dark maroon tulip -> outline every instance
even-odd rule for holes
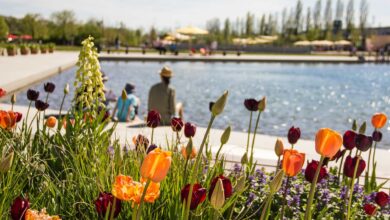
[[[135,140],[135,144],[136,150],[139,150],[140,148],[144,150],[146,150],[149,145],[149,141],[148,138],[140,134],[139,134]]]
[[[25,219],[25,214],[27,210],[28,209],[30,208],[30,204],[28,199],[25,199],[19,196],[13,202],[11,206],[10,214],[12,219],[15,220]]]
[[[344,150],[339,150],[336,154],[336,155],[331,158],[331,161],[335,161],[334,160],[337,162],[346,152],[346,149],[342,149]]]
[[[343,136],[343,144],[346,149],[351,150],[356,146],[356,135],[358,135],[354,132],[355,131],[349,130],[345,132]]]
[[[212,195],[216,184],[219,179],[221,179],[223,184],[225,198],[227,199],[228,198],[233,194],[233,190],[231,182],[229,178],[222,176],[224,175],[219,175],[212,180],[209,191],[209,199],[210,199]]]
[[[38,111],[42,111],[46,110],[49,106],[49,104],[40,100],[36,100],[35,102],[35,106]]]
[[[209,110],[211,113],[212,109],[212,108],[215,103],[216,102],[209,102]]]
[[[184,133],[187,138],[194,137],[194,136],[196,132],[196,126],[194,124],[187,122],[184,127]]]
[[[50,82],[48,82],[44,84],[44,90],[48,93],[52,93],[55,89],[55,84]]]
[[[314,179],[315,173],[318,167],[319,161],[313,160],[307,165],[307,166],[305,170],[305,178],[308,182],[312,183],[313,179]],[[320,170],[320,172],[318,178],[317,183],[321,181],[324,178],[328,176],[326,168],[322,166]]]
[[[161,119],[161,117],[160,113],[154,110],[153,110],[149,112],[147,116],[147,126],[152,128],[156,128],[160,123]]]
[[[371,204],[365,204],[363,208],[364,208],[365,213],[370,216],[374,216],[376,213],[377,209],[375,205]]]
[[[356,143],[356,148],[362,151],[366,151],[371,147],[373,142],[373,138],[362,134],[358,134],[355,141]]]
[[[376,194],[375,201],[380,207],[384,208],[389,202],[389,195],[386,193],[382,191]]]
[[[244,102],[244,104],[247,110],[252,111],[256,111],[260,110],[258,108],[259,102],[257,100],[253,99],[245,99]]]
[[[375,130],[372,135],[373,141],[380,142],[382,138],[382,133],[380,131],[376,130]]]
[[[289,129],[288,134],[288,140],[290,144],[296,144],[299,139],[301,135],[301,132],[299,127],[295,127],[293,126]]]
[[[357,163],[358,156],[353,158],[352,157],[348,155],[345,161],[344,166],[344,175],[348,177],[353,178],[353,177],[355,166]],[[361,158],[359,161],[359,166],[358,164],[357,172],[355,178],[360,177],[360,176],[364,170],[366,166],[366,165],[365,161]]]
[[[15,118],[16,118],[16,122],[20,122],[22,118],[22,113],[18,112],[14,112]]]
[[[100,195],[99,196],[94,202],[96,210],[99,216],[104,218],[106,215],[106,213],[111,211],[112,209],[114,198],[114,196],[110,193],[106,192],[102,192],[98,194]],[[116,218],[119,214],[121,210],[121,200],[117,199],[116,200],[114,215],[114,218]],[[107,215],[110,216],[110,213]]]
[[[199,204],[201,204],[206,198],[206,189],[202,187],[199,183],[195,183],[193,186],[192,198],[191,199],[190,209],[193,210],[197,208]],[[190,188],[190,184],[187,184],[181,191],[181,199],[182,203],[186,200],[187,200],[189,194]]]
[[[148,154],[149,153],[152,151],[157,148],[157,146],[153,144],[149,146],[146,153]]]
[[[30,89],[28,90],[27,91],[27,96],[28,100],[32,101],[36,101],[38,99],[39,95],[39,91],[34,90]]]
[[[184,124],[181,118],[175,117],[174,116],[171,120],[171,126],[173,131],[176,132],[180,132],[183,127]]]

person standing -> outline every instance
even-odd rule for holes
[[[164,66],[159,73],[161,78],[161,82],[156,84],[152,86],[149,92],[148,105],[148,111],[155,110],[159,112],[162,118],[161,123],[163,125],[169,125],[172,117],[175,115],[176,109],[176,97],[175,90],[170,84],[171,77],[174,75],[171,69],[165,66]]]

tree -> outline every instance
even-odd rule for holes
[[[326,39],[330,40],[332,36],[332,2],[331,0],[327,0],[327,1],[324,13],[325,29],[325,39]]]
[[[320,30],[321,28],[321,18],[322,20],[321,15],[321,0],[317,0],[317,2],[316,2],[313,14],[313,18],[314,24],[315,29]]]
[[[337,0],[336,9],[336,15],[335,13],[336,17],[334,17],[338,20],[342,20],[343,15],[344,5],[342,1],[343,0]]]
[[[21,20],[22,25],[23,29],[22,30],[22,34],[26,34],[30,35],[35,39],[47,39],[48,37],[48,30],[46,22],[43,20],[39,14],[26,14]]]
[[[54,24],[54,34],[53,32],[54,37],[63,42],[64,43],[69,43],[73,44],[73,41],[77,31],[76,20],[74,12],[69,10],[64,10],[62,11],[53,13],[51,16],[52,19]]]
[[[302,14],[302,10],[303,6],[301,0],[298,0],[297,3],[295,11],[294,27],[295,31],[294,29],[294,34],[297,35],[301,30]]]
[[[6,39],[9,32],[9,28],[4,18],[5,17],[0,16],[0,40],[5,39]]]
[[[265,33],[266,23],[266,19],[265,14],[263,14],[260,21],[259,26],[259,33],[260,35],[264,35]]]
[[[347,7],[346,16],[346,32],[347,38],[350,38],[352,33],[354,30],[354,0],[350,0],[348,3]]]
[[[253,30],[254,26],[254,15],[253,15],[248,12],[246,18],[245,33],[247,37],[249,37],[253,36],[254,32]]]
[[[287,12],[287,8],[284,8],[282,12],[281,30],[281,33],[282,37],[285,37],[288,23]],[[263,16],[265,16],[264,14]]]
[[[225,43],[226,43],[230,42],[231,38],[231,27],[230,20],[227,18],[226,18],[224,23],[223,34],[223,39]]]
[[[367,22],[369,10],[369,8],[367,0],[361,0],[360,5],[360,14],[359,18],[360,24],[360,31],[362,38],[362,42],[361,42],[363,49],[367,49],[365,48],[366,42],[366,32]]]

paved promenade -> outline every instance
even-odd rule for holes
[[[358,59],[357,57],[343,56],[309,55],[248,55],[244,54],[240,56],[233,54],[229,54],[225,56],[219,54],[210,56],[204,56],[197,54],[191,56],[187,54],[182,53],[177,56],[168,53],[165,55],[161,55],[154,53],[140,54],[142,53],[131,53],[127,54],[123,53],[112,53],[108,54],[105,52],[100,53],[100,60],[115,61],[187,61],[210,62],[278,62],[301,63],[359,63]],[[373,62],[375,57],[366,58],[366,62]]]
[[[0,87],[6,90],[10,94],[36,83],[40,82],[56,74],[60,74],[62,71],[75,65],[77,61],[78,56],[78,52],[58,52],[56,51],[52,54],[47,54],[27,55],[25,56],[19,55],[11,57],[5,56],[0,56],[0,77],[1,75]]]

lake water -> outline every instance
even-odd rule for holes
[[[229,100],[224,113],[215,122],[215,127],[224,128],[229,124],[236,130],[243,131],[247,130],[249,115],[243,104],[245,98],[260,98],[267,95],[267,108],[261,119],[260,133],[271,135],[284,136],[292,125],[301,127],[302,138],[314,139],[315,132],[322,127],[329,127],[342,132],[350,128],[353,119],[357,119],[360,125],[365,119],[369,124],[367,131],[371,133],[373,129],[370,124],[371,115],[378,111],[383,111],[390,115],[390,70],[388,65],[366,64],[297,64],[275,63],[217,63],[183,62],[101,62],[101,68],[110,77],[106,85],[119,96],[126,82],[130,82],[136,85],[136,94],[141,100],[140,115],[146,114],[147,97],[149,88],[160,80],[158,72],[163,65],[169,65],[173,70],[175,74],[171,84],[176,88],[177,100],[184,103],[185,109],[185,120],[193,122],[199,126],[206,126],[209,119],[209,102],[216,99],[225,90],[229,90]],[[56,83],[57,87],[50,102],[52,108],[59,108],[65,83],[74,84],[75,67],[49,80]],[[388,123],[383,130],[384,139],[380,146],[390,148],[390,127]],[[18,103],[28,104],[26,97],[18,97]],[[69,107],[74,88],[67,100],[66,107]],[[42,90],[43,85],[38,85],[36,89]]]

